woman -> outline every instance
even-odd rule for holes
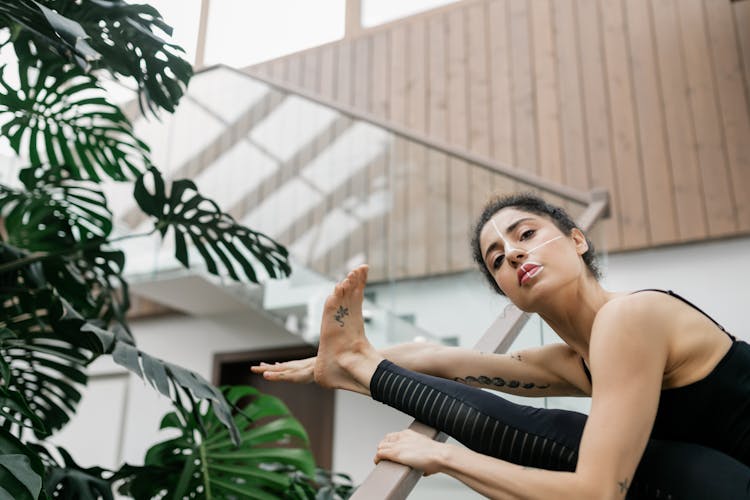
[[[361,311],[367,266],[353,270],[326,301],[317,358],[252,368],[269,380],[315,381],[323,386],[365,393],[455,437],[469,448],[437,443],[408,430],[390,434],[379,444],[375,460],[391,460],[431,473],[442,472],[452,475],[480,493],[493,498],[750,498],[750,346],[733,338],[704,313],[674,294],[660,291],[609,292],[598,284],[592,246],[566,213],[533,196],[519,195],[494,200],[486,207],[476,227],[472,243],[475,259],[494,287],[522,310],[538,313],[565,343],[502,356],[458,348],[409,344],[377,352],[365,338]],[[520,406],[464,383],[511,393],[536,396],[589,395],[592,399],[590,415]]]

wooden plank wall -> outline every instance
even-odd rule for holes
[[[583,189],[606,187],[612,195],[614,217],[607,223],[606,242],[609,252],[750,234],[750,1],[698,0],[467,0],[364,31],[361,35],[254,66],[247,72],[278,78],[373,115],[558,182]],[[366,195],[367,179],[388,178],[394,204],[390,216],[368,222],[349,243],[357,250],[377,246],[370,254],[389,277],[422,275],[457,270],[469,266],[466,239],[468,225],[490,192],[508,192],[518,185],[423,148],[397,140],[388,158],[368,167],[368,174],[349,187],[350,194]],[[345,250],[335,259],[344,259],[353,252]]]

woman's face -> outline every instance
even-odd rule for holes
[[[480,232],[480,247],[485,264],[498,285],[513,303],[523,310],[532,310],[534,301],[576,279],[586,272],[586,267],[581,257],[588,249],[584,235],[575,228],[570,235],[566,235],[547,217],[531,213],[512,207],[500,209],[485,225]]]

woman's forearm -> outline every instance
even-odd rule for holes
[[[624,498],[625,494],[614,482],[609,489],[605,484],[593,485],[579,473],[552,471],[524,467],[473,452],[465,448],[452,445],[445,445],[446,449],[439,459],[439,470],[454,477],[481,494],[491,498],[534,499],[567,498],[601,500]]]
[[[487,388],[512,394],[531,397],[579,395],[581,391],[569,382],[552,373],[549,368],[540,366],[539,353],[530,351],[508,355],[482,352],[471,349],[422,342],[394,345],[379,351],[383,357],[406,369],[446,379],[457,380],[476,387]],[[556,361],[550,360],[549,365],[554,365]]]
[[[410,370],[435,376],[443,377],[441,370],[445,358],[449,356],[449,350],[454,348],[437,344],[422,342],[410,342],[412,343],[399,344],[387,347],[379,351],[382,356],[396,364],[402,367]]]

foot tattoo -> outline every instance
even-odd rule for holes
[[[342,327],[344,326],[343,318],[348,315],[349,315],[349,311],[348,308],[344,308],[343,306],[339,306],[339,307],[334,316],[335,321]]]

